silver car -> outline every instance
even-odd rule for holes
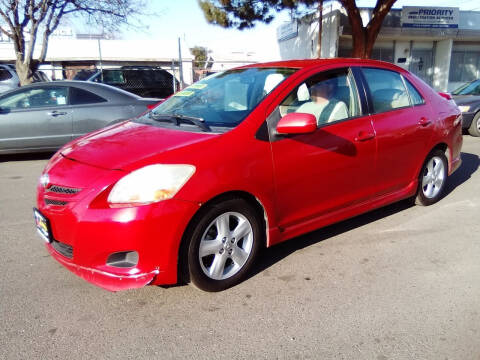
[[[140,115],[158,103],[160,99],[147,99],[107,85],[78,81],[57,81],[55,82],[35,83],[0,95],[0,154],[12,153],[46,151],[53,151],[75,138],[108,125]]]
[[[4,64],[0,64],[0,93],[4,93],[5,92],[19,87],[20,86],[20,82],[17,74],[14,67],[10,65]]]

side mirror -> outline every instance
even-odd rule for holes
[[[315,115],[304,113],[290,113],[281,118],[281,119],[277,125],[277,133],[282,134],[306,134],[314,132],[317,128],[317,123]]]

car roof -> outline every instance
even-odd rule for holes
[[[312,68],[324,65],[355,66],[353,65],[362,66],[379,66],[389,68],[398,71],[404,71],[404,69],[393,64],[392,63],[369,59],[349,58],[330,58],[326,59],[305,59],[289,60],[277,61],[262,63],[249,64],[241,67],[242,68],[269,67],[279,67],[288,68],[305,69]]]
[[[110,101],[122,101],[140,99],[141,97],[126,91],[106,84],[83,81],[71,80],[67,81],[59,80],[60,81],[40,82],[34,83],[21,87],[20,89],[24,89],[42,87],[49,87],[66,86],[78,88],[94,93],[100,96],[105,98]],[[14,89],[18,91],[19,89]]]

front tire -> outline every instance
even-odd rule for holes
[[[468,131],[470,135],[476,137],[480,137],[480,112],[476,112],[478,113],[475,115],[469,128]]]
[[[235,285],[244,279],[250,270],[258,253],[262,237],[262,228],[257,212],[248,202],[242,199],[230,199],[222,202],[210,205],[203,211],[189,235],[190,241],[188,246],[187,261],[190,281],[199,289],[212,292],[224,290]]]
[[[428,156],[423,166],[418,179],[419,183],[415,203],[418,205],[426,206],[431,205],[439,201],[443,194],[448,174],[448,162],[444,153],[440,150],[434,150]]]

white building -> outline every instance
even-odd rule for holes
[[[439,91],[450,91],[463,83],[480,77],[480,11],[461,11],[457,8],[433,7],[404,7],[400,9],[393,9],[386,17],[374,47],[372,58],[392,62],[416,74]],[[298,22],[284,24],[276,31],[282,59],[307,58],[315,58],[317,53],[318,33],[318,13],[306,17]],[[325,10],[322,25],[322,57],[350,57],[352,45],[351,30],[345,11],[339,6],[334,4]],[[361,14],[365,24],[371,16],[372,9],[362,8]]]
[[[113,68],[128,65],[144,65],[159,66],[173,73],[180,80],[179,65],[179,46],[178,39],[173,37],[169,40],[116,40],[89,34],[77,34],[69,28],[61,28],[55,35],[50,38],[46,60],[40,68],[52,78],[59,79],[64,78],[66,71],[84,68],[96,67]],[[182,40],[181,45],[183,80],[187,85],[193,82],[192,56]],[[15,56],[13,44],[7,37],[3,36],[0,40],[0,62],[15,62]],[[40,44],[36,45],[34,57],[38,56],[40,52]]]

